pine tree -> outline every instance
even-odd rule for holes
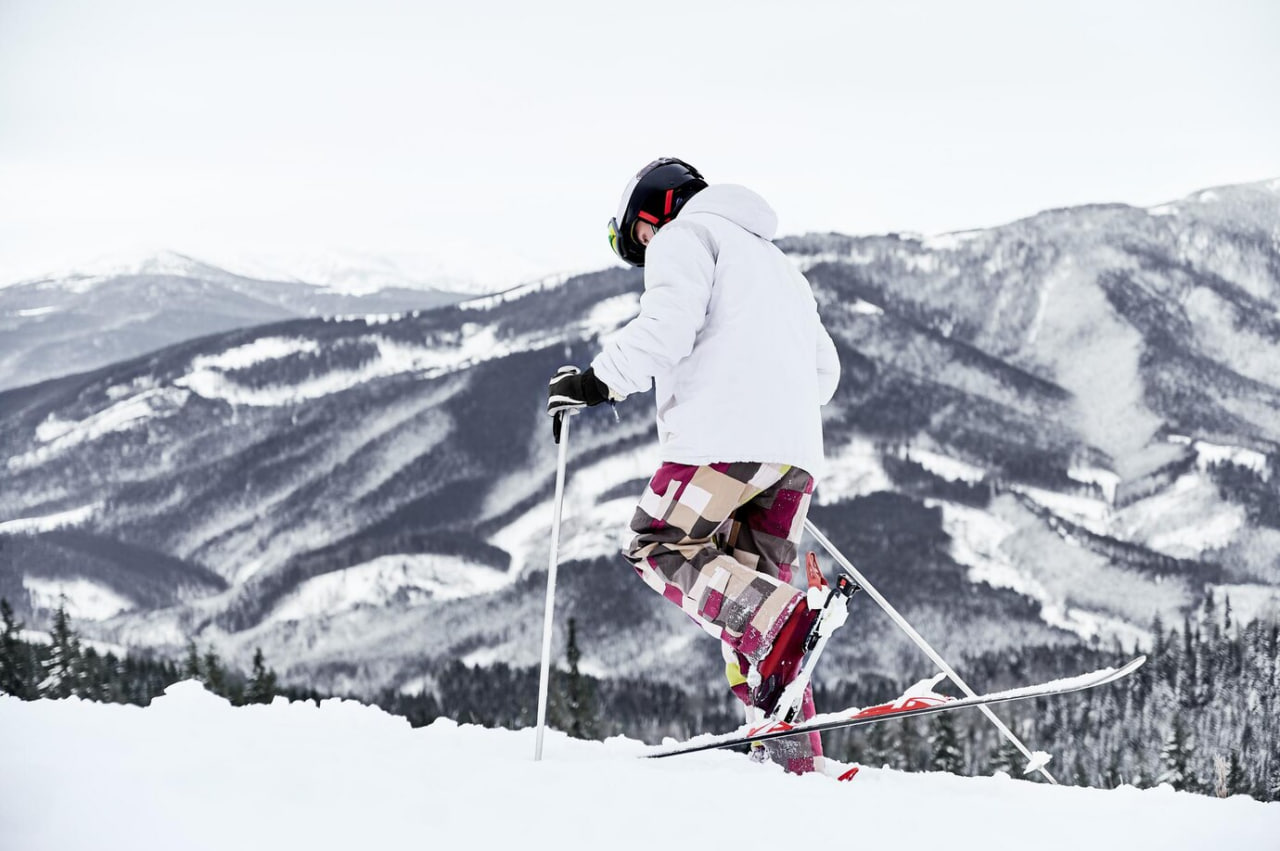
[[[16,621],[14,613],[7,600],[0,598],[0,620],[2,620],[2,632],[0,632],[0,692],[28,699],[35,696],[31,693],[30,673],[27,664],[28,653],[24,642],[18,636],[24,625]]]
[[[860,761],[864,764],[877,768],[885,765],[894,766],[898,749],[894,741],[890,724],[875,724],[870,726],[865,738],[865,742]]]
[[[594,737],[595,725],[588,684],[578,668],[581,654],[577,641],[576,619],[571,617],[568,621],[568,635],[567,658],[569,669],[566,681],[566,701],[569,720],[569,734],[575,738],[589,739]]]
[[[55,613],[49,657],[45,667],[45,677],[39,686],[40,696],[52,698],[65,698],[76,694],[80,672],[81,653],[79,639],[70,626],[70,618],[66,611],[66,601],[64,596]]]
[[[1224,785],[1225,796],[1241,794],[1247,794],[1251,791],[1248,777],[1240,758],[1240,753],[1238,749],[1231,749]]]
[[[925,743],[918,726],[916,718],[907,718],[901,720],[898,742],[900,758],[900,767],[907,771],[918,771],[924,767],[921,757]]]
[[[998,741],[996,748],[989,758],[988,769],[990,773],[1003,772],[1012,777],[1019,777],[1023,776],[1024,757],[1015,744],[1001,736]]]
[[[931,747],[930,766],[932,770],[959,774],[963,773],[965,761],[955,727],[955,722],[950,713],[939,713],[932,721],[929,742]]]
[[[1166,740],[1161,752],[1162,773],[1157,777],[1157,783],[1169,783],[1175,789],[1181,791],[1199,791],[1199,782],[1191,767],[1194,753],[1194,741],[1187,731],[1180,713],[1175,715],[1173,727]]]
[[[224,697],[227,693],[226,673],[221,664],[220,659],[211,645],[207,650],[201,662],[205,684],[210,692]]]
[[[1112,749],[1107,765],[1104,776],[1103,784],[1105,788],[1116,788],[1124,784],[1124,778],[1122,772],[1122,758],[1119,749]]]
[[[187,647],[187,653],[184,661],[183,674],[185,678],[198,680],[202,679],[202,673],[199,653],[194,639],[189,639]]]
[[[270,703],[276,693],[277,678],[274,671],[267,669],[261,648],[257,647],[253,659],[253,672],[245,692],[245,703]]]

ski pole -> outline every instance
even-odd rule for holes
[[[939,668],[969,697],[978,697],[977,693],[968,685],[940,655],[869,582],[852,564],[816,527],[811,520],[806,519],[805,526],[809,533],[852,575],[862,588]],[[1029,761],[1028,769],[1035,767],[1050,783],[1057,784],[1056,780],[1047,770],[1045,766],[999,718],[990,708],[984,705],[977,708],[990,720],[1000,733],[1020,751]]]
[[[541,761],[548,699],[555,588],[558,558],[558,550],[565,481],[569,424],[573,411],[569,410],[559,415],[559,443],[555,493],[544,618],[535,752],[534,761]]]

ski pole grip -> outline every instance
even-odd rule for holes
[[[567,411],[555,415],[553,418],[553,440],[556,445],[560,444],[564,421],[572,412]],[[568,375],[578,374],[580,371],[576,366],[570,365],[564,365],[559,368],[555,374],[553,380]]]

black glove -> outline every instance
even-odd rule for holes
[[[575,366],[560,367],[549,383],[547,412],[553,419],[553,438],[559,444],[560,428],[563,416],[570,412],[586,407],[597,405],[609,400],[610,391],[607,385],[596,377],[592,369],[580,373]]]

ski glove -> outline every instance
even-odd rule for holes
[[[589,368],[586,372],[579,372],[576,367],[566,366],[559,369],[549,382],[547,412],[553,419],[553,438],[559,443],[562,418],[569,413],[585,407],[597,405],[610,399],[610,388],[594,374],[593,370]]]

